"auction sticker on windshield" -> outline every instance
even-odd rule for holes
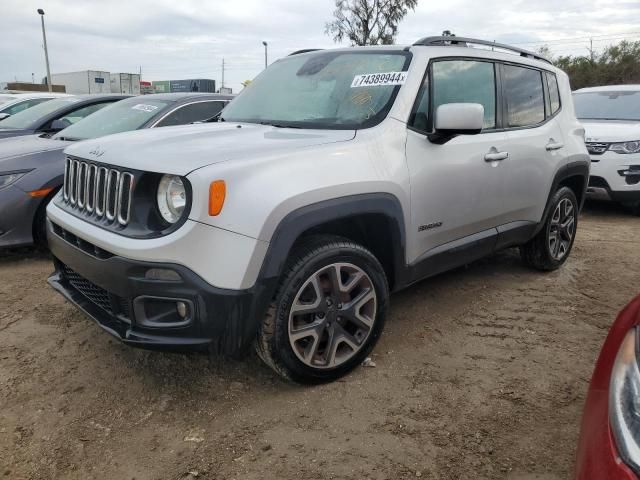
[[[143,104],[136,104],[135,106],[131,107],[132,109],[139,110],[146,112],[151,112],[157,109],[158,107],[153,105]]]
[[[366,86],[386,86],[401,85],[405,83],[407,72],[388,72],[384,73],[364,74],[355,76],[351,85],[351,88]]]

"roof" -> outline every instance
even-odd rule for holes
[[[603,92],[620,91],[640,91],[640,84],[632,84],[628,85],[616,85],[600,86],[583,88],[575,91],[573,93]]]
[[[111,93],[107,94],[82,94],[69,96],[77,101],[86,101],[96,99],[122,99],[131,97],[134,95],[122,94],[114,94]]]
[[[536,53],[508,45],[479,39],[453,36],[445,37],[425,37],[420,39],[412,45],[381,45],[346,47],[327,50],[333,52],[361,50],[398,51],[408,51],[414,48],[425,48],[436,49],[441,53],[446,53],[455,56],[465,55],[472,56],[486,56],[500,60],[517,61],[521,63],[557,70],[549,60]],[[321,49],[306,49],[294,51],[291,55],[312,55]]]
[[[153,93],[155,94],[144,95],[144,98],[156,99],[161,100],[165,100],[178,101],[190,99],[212,99],[229,100],[233,99],[236,95],[229,95],[212,93],[200,92],[176,92],[174,93]]]
[[[0,97],[4,97],[6,96],[13,97],[24,100],[25,99],[45,97],[49,97],[53,98],[62,97],[73,96],[70,94],[54,92],[40,92],[18,91],[0,91]]]

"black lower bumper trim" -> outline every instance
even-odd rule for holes
[[[612,201],[624,204],[634,204],[640,201],[640,189],[635,191],[616,191],[612,190],[609,184],[604,178],[596,176],[591,176],[589,182],[589,188],[598,188],[606,190],[608,196]]]
[[[94,320],[105,330],[127,344],[148,349],[177,350],[208,350],[237,357],[246,352],[254,340],[259,323],[263,316],[274,287],[270,282],[258,282],[253,288],[246,290],[229,290],[213,287],[192,271],[180,265],[137,261],[114,255],[104,258],[93,256],[55,233],[48,220],[48,239],[56,270],[49,279],[50,285]],[[144,298],[167,299],[184,299],[191,307],[189,321],[179,325],[168,318],[166,326],[150,327],[144,318],[135,318],[145,314],[142,308],[132,308],[135,300]],[[151,280],[144,277],[148,269],[171,269],[179,275],[180,280]]]

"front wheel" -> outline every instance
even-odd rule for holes
[[[256,350],[265,363],[282,376],[295,382],[312,384],[333,381],[360,365],[373,348],[383,329],[388,301],[388,287],[384,270],[373,254],[363,247],[348,240],[331,236],[314,237],[294,253],[293,258],[282,278],[276,295],[261,326],[256,343]]]
[[[569,187],[561,187],[552,197],[549,210],[545,219],[543,227],[534,238],[520,248],[522,258],[527,265],[542,271],[550,271],[559,268],[567,259],[574,243],[578,220],[578,203],[574,193]]]
[[[625,206],[629,208],[629,209],[633,215],[640,216],[640,201],[636,201],[638,202],[625,204]]]

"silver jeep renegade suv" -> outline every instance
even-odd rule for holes
[[[519,246],[525,263],[540,270],[553,270],[564,264],[571,250],[589,173],[589,158],[584,142],[584,130],[576,120],[567,75],[534,54],[502,45],[457,37],[430,37],[409,46],[372,47],[298,52],[274,63],[222,112],[216,123],[125,133],[79,143],[66,149],[65,186],[48,207],[48,238],[57,269],[48,282],[117,338],[132,346],[169,349],[206,349],[238,357],[253,345],[262,359],[278,373],[294,381],[312,383],[334,380],[363,362],[381,335],[392,291],[505,248]]]

